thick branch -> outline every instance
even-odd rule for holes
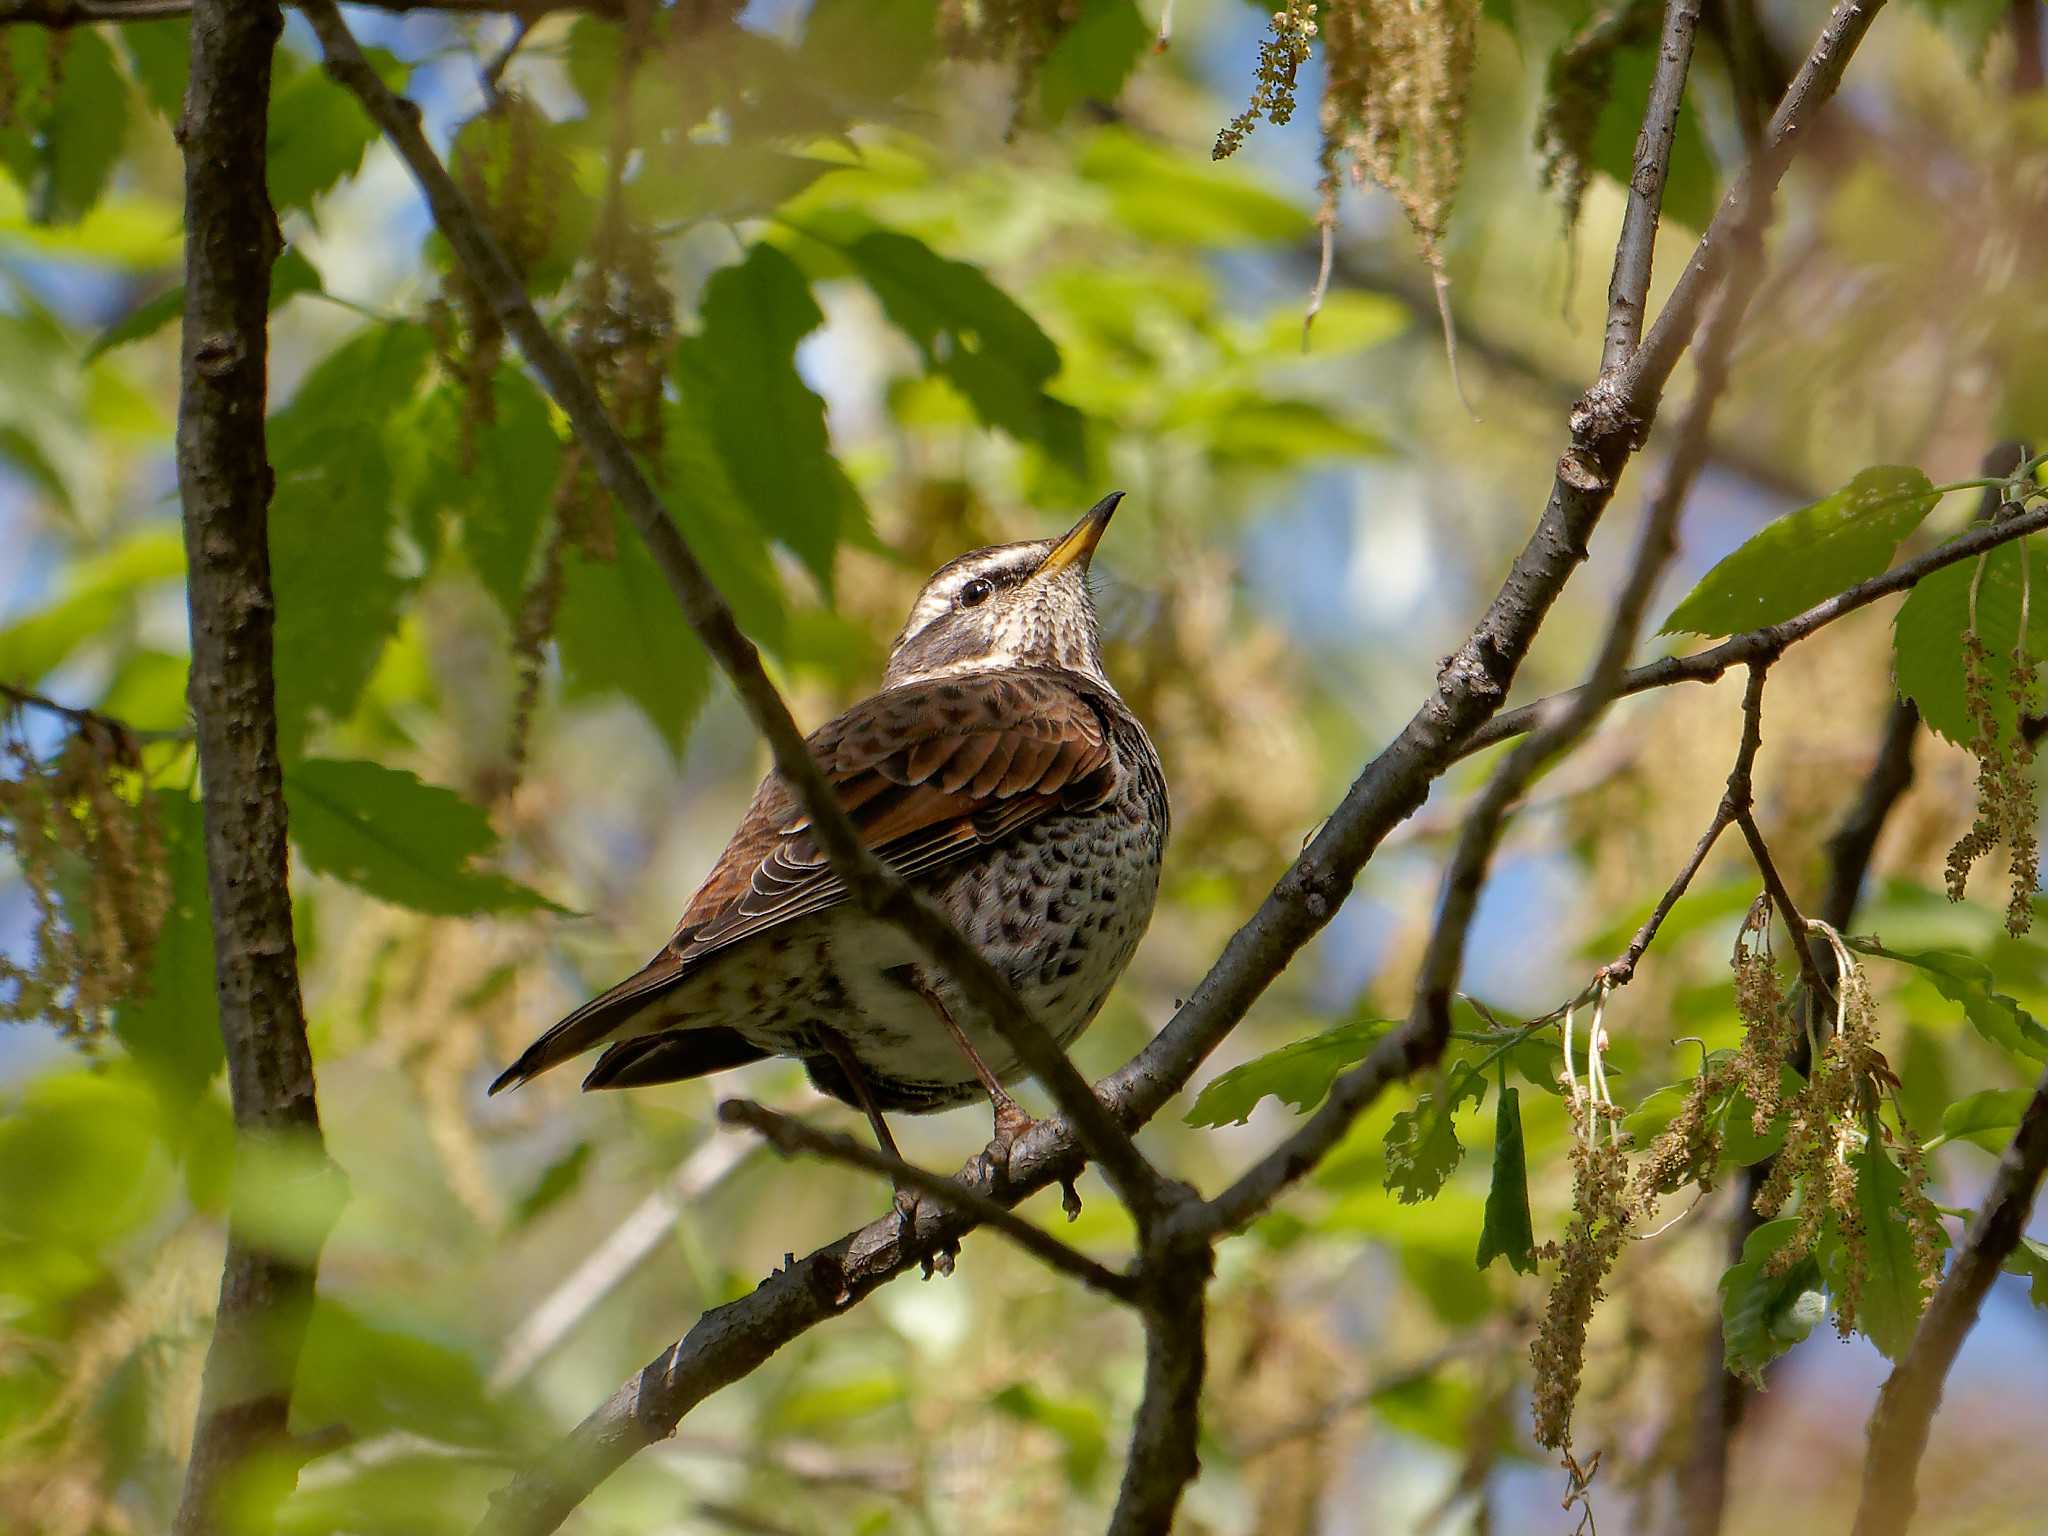
[[[17,22],[59,29],[98,23],[132,23],[197,14],[194,0],[0,0],[0,27]],[[616,20],[624,17],[626,0],[350,0],[367,8],[397,13],[434,12],[462,16],[510,14],[531,18],[555,12],[581,12]]]
[[[286,815],[277,745],[267,513],[273,483],[264,438],[267,279],[280,243],[266,191],[265,153],[272,52],[283,21],[276,6],[251,0],[201,0],[193,15],[190,82],[181,134],[186,166],[184,339],[177,439],[191,642],[190,698],[196,720],[218,1002],[240,1161],[285,1140],[318,1150],[320,1129],[297,972],[287,871]],[[313,1254],[272,1252],[231,1216],[220,1300],[206,1363],[197,1425],[175,1531],[187,1536],[220,1528],[225,1495],[289,1488],[275,1466],[255,1477],[263,1460],[283,1455],[291,1384],[316,1281]]]
[[[391,92],[365,59],[331,0],[300,0],[333,77],[358,97],[418,181],[441,233],[565,415],[602,481],[643,537],[697,637],[727,674],[751,720],[768,742],[778,771],[796,793],[834,870],[857,906],[900,927],[957,982],[1073,1122],[1083,1145],[1143,1226],[1173,1194],[1052,1038],[1029,1016],[1006,978],[928,902],[864,848],[747,637],[655,494],[585,373],[537,314],[515,269],[427,142],[416,106]]]
[[[1180,1497],[1199,1471],[1200,1396],[1206,1365],[1206,1289],[1213,1268],[1213,1250],[1204,1238],[1157,1241],[1146,1255],[1141,1273],[1140,1303],[1145,1321],[1145,1364],[1143,1392],[1117,1503],[1108,1528],[1109,1536],[1164,1536],[1172,1530]]]
[[[2048,1074],[2044,1074],[2000,1163],[1994,1181],[1955,1258],[1922,1317],[1906,1353],[1884,1385],[1870,1424],[1868,1448],[1854,1536],[1903,1536],[1914,1512],[1918,1469],[1949,1370],[1968,1332],[1975,1325],[1985,1293],[2019,1242],[2048,1162]]]
[[[1662,201],[1700,13],[1700,0],[1667,0],[1657,61],[1635,150],[1628,197],[1611,277],[1601,372],[1608,375],[1628,361],[1637,346],[1645,316]]]
[[[1112,1271],[960,1180],[938,1174],[842,1134],[821,1130],[747,1100],[726,1100],[719,1105],[719,1118],[728,1124],[753,1130],[785,1155],[804,1153],[882,1175],[1005,1235],[1049,1267],[1120,1301],[1133,1302],[1137,1287],[1128,1276]]]
[[[1882,598],[1908,590],[1933,572],[2048,527],[2048,502],[1991,523],[1977,524],[1961,535],[1892,570],[1851,587],[1778,624],[1738,634],[1706,650],[1682,657],[1669,657],[1628,670],[1613,695],[1620,698],[1683,682],[1717,682],[1731,667],[1768,659],[1830,624]],[[1502,713],[1471,733],[1456,754],[1461,758],[1527,732],[1582,691],[1575,688]]]

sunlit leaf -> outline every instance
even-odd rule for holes
[[[1848,937],[1849,947],[1865,954],[1910,965],[1923,972],[1941,994],[1962,1007],[1969,1021],[1984,1037],[2012,1053],[2048,1063],[2048,1030],[2014,999],[1995,990],[1993,970],[1985,963],[1967,955],[1937,951],[1914,953],[1890,950],[1870,938]]]
[[[0,630],[0,678],[33,685],[69,658],[78,648],[101,636],[124,610],[150,588],[183,575],[184,567],[183,543],[176,529],[158,524],[136,531],[102,552],[70,565],[57,600]]]
[[[170,1190],[170,1168],[158,1138],[159,1113],[152,1091],[133,1073],[75,1069],[34,1078],[0,1117],[0,1233],[90,1251],[138,1229],[153,1216]]]
[[[1970,1094],[1948,1105],[1941,1117],[1941,1135],[1948,1140],[1972,1140],[1995,1149],[2017,1128],[2032,1098],[2028,1090],[1987,1089]]]
[[[1317,1035],[1274,1049],[1222,1073],[1203,1088],[1184,1118],[1192,1126],[1218,1126],[1245,1123],[1260,1100],[1272,1095],[1302,1114],[1322,1100],[1338,1073],[1362,1060],[1391,1026],[1385,1019],[1371,1019],[1340,1024]]]
[[[266,157],[272,204],[280,214],[293,208],[310,208],[314,201],[357,170],[378,132],[353,94],[318,68],[299,62],[292,53],[280,50],[276,55]],[[364,49],[369,62],[388,86],[403,92],[410,67],[384,49]]]
[[[1273,194],[1241,171],[1196,162],[1152,145],[1122,128],[1104,128],[1091,139],[1077,167],[1084,178],[1099,185],[1109,196],[1117,221],[1141,240],[1215,247],[1298,242],[1312,233],[1312,221],[1302,208]]]
[[[2023,1235],[2003,1266],[2006,1271],[2026,1278],[2029,1282],[2028,1296],[2035,1308],[2048,1309],[2048,1244]]]
[[[1760,1224],[1745,1240],[1741,1261],[1727,1269],[1719,1282],[1725,1367],[1729,1372],[1761,1387],[1765,1368],[1781,1354],[1808,1336],[1825,1315],[1826,1305],[1817,1262],[1810,1254],[1776,1275],[1769,1273],[1771,1255],[1791,1240],[1798,1224],[1795,1217]]]
[[[1124,83],[1151,46],[1155,33],[1133,0],[1086,0],[1039,67],[1038,76],[1040,108],[1048,123],[1057,123],[1082,101],[1116,102]]]
[[[1850,586],[1884,572],[1902,540],[1922,522],[1937,500],[1926,476],[1919,469],[1882,466],[1861,471],[1842,490],[1770,523],[1710,569],[1665,621],[1662,632],[1721,636],[1777,623]]]
[[[0,27],[0,66],[7,70],[9,111],[0,120],[0,163],[27,194],[32,219],[41,224],[73,224],[87,215],[108,185],[127,128],[129,95],[118,71],[112,48],[97,32],[82,27],[52,32],[33,26]]]
[[[1927,726],[1951,741],[1965,745],[1974,733],[1964,698],[1963,640],[1970,621],[1972,585],[1976,584],[1976,633],[1989,654],[1993,675],[1989,703],[2004,740],[2015,730],[2015,707],[2007,693],[2004,676],[2019,635],[2024,558],[2029,592],[2039,592],[2048,576],[2048,554],[2032,537],[1996,547],[1980,559],[1954,562],[1919,581],[1899,609],[1894,624],[1894,670],[1900,694],[1916,703]],[[2048,602],[2028,602],[2027,649],[2033,657],[2048,656]],[[2019,544],[2031,546],[2023,558]]]
[[[1476,1256],[1477,1268],[1486,1269],[1496,1257],[1504,1257],[1511,1268],[1520,1273],[1532,1273],[1535,1268],[1533,1227],[1529,1203],[1526,1158],[1519,1107],[1519,1091],[1512,1086],[1500,1090],[1497,1106],[1492,1179]]]
[[[448,789],[427,784],[411,773],[363,761],[306,759],[286,768],[285,785],[292,840],[307,867],[357,886],[380,899],[423,912],[452,915],[525,910],[552,905],[522,884],[474,866],[495,854],[498,843],[484,811]]]

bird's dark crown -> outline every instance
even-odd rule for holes
[[[1086,579],[1090,558],[1120,495],[1106,497],[1064,537],[990,546],[964,554],[943,565],[925,584],[892,648],[883,686],[1007,666],[1056,666],[1104,681],[1099,644],[1099,624]]]

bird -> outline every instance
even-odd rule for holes
[[[864,846],[929,899],[1010,982],[1033,1019],[1065,1048],[1092,1022],[1132,957],[1153,915],[1170,818],[1166,781],[1154,744],[1105,673],[1088,568],[1123,494],[1105,495],[1062,537],[981,547],[949,561],[925,582],[890,650],[880,690],[811,733],[806,743]],[[884,1113],[929,1113],[988,1098],[1002,1154],[1032,1123],[1007,1090],[1025,1068],[964,992],[901,929],[852,905],[787,780],[771,771],[667,941],[648,963],[541,1034],[489,1087],[492,1095],[602,1046],[584,1089],[621,1089],[693,1079],[774,1056],[799,1058],[816,1088],[865,1114],[884,1150],[896,1154]]]

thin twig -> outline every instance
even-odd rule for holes
[[[721,1102],[717,1112],[722,1122],[755,1131],[783,1154],[805,1153],[882,1175],[1007,1236],[1046,1265],[1124,1303],[1134,1302],[1136,1287],[1131,1277],[1111,1270],[957,1178],[932,1172],[840,1133],[822,1130],[751,1101],[734,1099]]]
[[[1667,0],[1656,63],[1635,152],[1625,212],[1610,283],[1601,372],[1610,375],[1633,355],[1644,323],[1663,197],[1700,13],[1700,0]]]
[[[0,680],[0,697],[21,708],[31,708],[66,719],[74,725],[137,743],[192,741],[194,734],[192,729],[171,730],[139,729],[115,717],[90,708],[65,705],[30,689]]]
[[[770,746],[776,767],[806,813],[832,870],[858,908],[899,927],[955,981],[1048,1091],[1142,1228],[1173,1194],[1049,1034],[1026,1011],[1006,977],[927,900],[865,848],[747,637],[656,495],[583,370],[537,314],[516,271],[428,143],[415,105],[397,96],[370,66],[332,0],[300,0],[331,75],[359,99],[420,184],[438,228],[566,417],[604,486],[620,503],[645,541],[694,632],[731,681],[751,720]]]
[[[2048,503],[2041,503],[1995,523],[1974,525],[1965,533],[1881,575],[1855,585],[1780,623],[1741,633],[1703,651],[1688,656],[1666,658],[1628,670],[1615,691],[1616,699],[1680,683],[1719,681],[1731,667],[1774,656],[1839,619],[1885,597],[1908,590],[1933,572],[2048,527]],[[1460,759],[1529,731],[1581,691],[1574,688],[1501,713],[1470,734],[1458,747]]]
[[[1999,1164],[1991,1186],[1956,1255],[1919,1322],[1910,1345],[1884,1385],[1871,1420],[1861,1496],[1852,1536],[1904,1536],[1915,1507],[1917,1472],[1950,1367],[1977,1318],[1987,1290],[2020,1241],[2048,1160],[2048,1074],[2043,1075]]]
[[[1775,864],[1751,810],[1745,807],[1736,817],[1736,825],[1743,832],[1766,889],[1790,933],[1803,978],[1811,996],[1817,999],[1826,995],[1829,989],[1816,962],[1808,937],[1808,927]]]
[[[0,0],[0,27],[20,23],[59,29],[102,23],[136,23],[181,17],[195,12],[194,0]],[[453,15],[511,14],[531,18],[559,12],[578,12],[613,20],[622,19],[626,0],[350,0],[366,8],[395,13],[435,12]]]

